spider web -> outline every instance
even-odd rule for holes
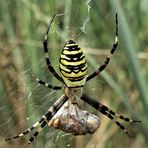
[[[0,95],[1,99],[0,100],[1,105],[0,106],[1,116],[5,117],[2,121],[1,125],[1,129],[3,129],[3,132],[1,134],[1,140],[4,141],[4,137],[7,137],[18,134],[22,131],[24,130],[20,129],[17,129],[17,126],[13,126],[15,125],[13,124],[23,125],[18,127],[30,127],[48,110],[48,109],[61,95],[63,92],[59,91],[59,92],[51,90],[40,85],[32,79],[31,75],[30,74],[33,68],[36,72],[41,71],[42,75],[35,75],[40,78],[47,82],[49,81],[49,80],[52,76],[47,69],[45,62],[44,55],[42,51],[42,56],[39,56],[39,60],[37,65],[33,64],[31,68],[28,68],[29,66],[27,61],[24,61],[25,63],[24,67],[27,67],[25,71],[20,71],[17,73],[18,77],[13,77],[12,83],[16,88],[13,88],[17,91],[11,93],[9,97],[12,96],[12,98],[16,97],[15,93],[21,89],[17,87],[20,86],[25,87],[20,90],[26,92],[21,94],[26,94],[28,95],[24,95],[18,94],[17,102],[11,102],[14,106],[11,105],[9,101],[6,101],[7,95],[2,93]],[[53,128],[46,127],[40,134],[40,135],[44,135],[43,141],[46,141],[44,145],[45,146],[39,145],[38,146],[38,141],[41,141],[40,137],[37,137],[34,142],[35,147],[55,147],[59,145],[58,143],[65,140],[65,145],[67,145],[67,147],[71,147],[71,142],[76,138],[69,133],[65,133],[59,130],[57,130]],[[79,27],[82,32],[87,35],[87,25],[89,24],[90,20],[90,12],[92,8],[93,3],[92,0],[87,0],[83,2],[84,8],[85,6],[87,12],[83,19],[83,21]],[[16,124],[17,120],[15,116],[17,112],[26,110],[27,107],[27,111],[23,114],[25,114],[29,115],[25,119],[20,121]],[[50,83],[57,84],[58,84],[58,81],[50,79]],[[28,54],[27,60],[31,59],[34,55],[32,56],[30,50],[30,55]],[[56,70],[59,64],[54,61],[53,62],[55,66]],[[20,105],[16,103],[18,102],[20,103],[24,102],[24,106],[18,106]],[[32,41],[31,46],[35,46],[36,42]],[[99,83],[105,85],[106,85],[102,79]],[[91,90],[96,91],[96,90],[93,86]],[[103,1],[101,0],[97,3],[101,4]],[[18,54],[19,57],[18,51],[16,52],[12,54]],[[22,79],[19,77],[23,77],[23,85],[22,83]],[[60,32],[56,31],[56,35]],[[1,90],[4,89],[0,85]],[[30,134],[26,136],[28,140],[28,138]],[[33,7],[34,11],[37,9]],[[3,83],[1,79],[1,84]],[[110,12],[107,13],[110,15]],[[16,86],[16,82],[18,86]],[[6,108],[10,108],[9,110]],[[78,14],[76,15],[79,15],[79,11]],[[23,0],[23,3],[25,3]],[[42,40],[39,41],[42,42]],[[16,107],[16,109],[13,108]],[[103,17],[102,20],[104,19]],[[25,144],[24,147],[26,146]]]

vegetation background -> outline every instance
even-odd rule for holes
[[[148,22],[148,0],[136,0],[132,1],[116,0],[111,0],[107,1],[101,0],[27,0],[0,0],[0,148],[7,148],[27,147],[40,148],[66,148],[64,147],[74,148],[144,148],[148,147],[148,120],[147,116],[148,112]],[[49,72],[46,67],[42,44],[43,37],[46,31],[49,22],[54,13],[60,14],[56,18],[51,28],[49,46],[49,55],[52,60],[52,64],[58,72],[59,57],[66,40],[70,38],[75,38],[78,44],[83,48],[86,55],[89,67],[89,74],[93,71],[102,63],[109,52],[115,37],[115,13],[118,12],[119,26],[119,45],[109,65],[103,73],[95,78],[85,86],[85,91],[112,109],[134,119],[141,120],[140,124],[125,124],[129,131],[134,137],[130,138],[126,135],[110,120],[93,109],[89,105],[85,104],[85,109],[97,115],[101,118],[101,126],[94,135],[78,136],[76,137],[58,130],[48,127],[43,130],[35,141],[30,146],[26,146],[29,136],[6,143],[5,138],[21,132],[27,127],[29,127],[43,115],[47,110],[60,96],[63,92],[52,91],[47,88],[38,85],[36,81],[31,77],[30,72],[33,72],[37,77],[53,84],[60,84]]]

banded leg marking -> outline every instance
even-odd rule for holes
[[[35,134],[34,132],[29,140],[28,144],[31,144],[38,135],[41,130],[46,126],[49,121],[50,119],[51,121],[51,119],[57,112],[64,104],[68,99],[68,97],[64,95],[65,96],[63,96],[55,102],[55,104],[44,114],[46,115],[43,115],[40,121],[41,121],[39,130],[35,131]]]
[[[96,71],[87,77],[86,81],[88,81],[96,76],[106,68],[106,67],[109,63],[111,58],[114,53],[114,52],[116,49],[118,45],[118,22],[117,13],[116,16],[116,26],[115,39],[114,43],[111,49],[110,53],[107,57],[103,64],[101,65],[100,66]]]
[[[54,86],[41,80],[36,77],[31,73],[31,75],[38,83],[47,87],[54,90],[60,90],[64,87],[60,86]]]
[[[99,102],[100,101],[95,100],[88,96],[89,95],[83,94],[85,95],[82,95],[81,99],[86,102],[97,110],[101,112],[101,113],[105,115],[110,119],[121,129],[129,136],[130,136],[125,127],[118,121],[113,117],[116,117],[120,119],[130,123],[137,122],[141,122],[141,121],[129,119],[129,118],[123,116],[123,115],[116,113],[104,105]]]
[[[36,123],[35,122],[31,128],[28,128],[18,135],[11,137],[5,139],[5,141],[9,141],[10,140],[19,138],[24,136],[28,134],[40,124],[40,122],[38,120]]]
[[[7,141],[14,139],[16,139],[26,135],[29,133],[38,126],[41,125],[38,131],[37,131],[33,134],[29,140],[28,144],[29,144],[37,137],[39,133],[46,124],[47,126],[47,123],[56,113],[63,105],[68,99],[68,97],[64,95],[56,101],[52,107],[50,107],[48,111],[44,114],[40,120],[33,124],[34,125],[30,128],[28,128],[18,135],[8,138],[4,139]]]
[[[57,79],[63,83],[65,82],[63,80],[62,77],[59,76],[52,66],[50,60],[48,53],[48,34],[52,23],[56,15],[57,14],[54,14],[50,22],[45,35],[44,37],[43,44],[44,50],[46,61],[47,66],[49,70]]]

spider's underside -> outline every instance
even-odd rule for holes
[[[61,54],[59,68],[60,66],[60,72],[61,76],[57,74],[57,73],[51,65],[50,59],[48,53],[48,33],[55,16],[54,15],[49,25],[46,33],[44,38],[43,45],[46,59],[46,63],[50,72],[62,83],[65,85],[63,86],[54,86],[39,79],[33,76],[38,82],[38,83],[43,85],[51,89],[55,90],[59,90],[64,89],[64,95],[55,102],[41,118],[40,120],[34,123],[32,127],[27,129],[20,134],[11,138],[7,138],[6,141],[13,139],[21,137],[26,135],[39,126],[38,130],[34,132],[29,140],[28,145],[37,137],[39,133],[46,125],[55,127],[60,129],[66,132],[71,133],[75,135],[83,135],[89,133],[94,133],[100,126],[100,119],[96,116],[90,113],[79,108],[79,101],[80,99],[86,102],[104,115],[110,119],[121,129],[128,135],[131,136],[126,129],[118,120],[119,119],[130,123],[135,122],[140,122],[127,118],[122,115],[115,112],[91,97],[83,92],[83,87],[86,83],[86,82],[90,80],[96,76],[105,69],[109,62],[112,55],[117,47],[118,43],[118,24],[117,13],[116,15],[116,33],[115,40],[109,54],[102,65],[94,72],[88,76],[87,73],[87,62],[82,50],[73,40],[69,40],[64,47]]]

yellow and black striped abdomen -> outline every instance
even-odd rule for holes
[[[87,65],[85,57],[82,50],[74,41],[70,40],[66,43],[66,44],[61,54],[60,61],[60,69],[61,75],[64,81],[68,88],[69,87],[80,87],[84,85],[85,85],[87,74]]]

